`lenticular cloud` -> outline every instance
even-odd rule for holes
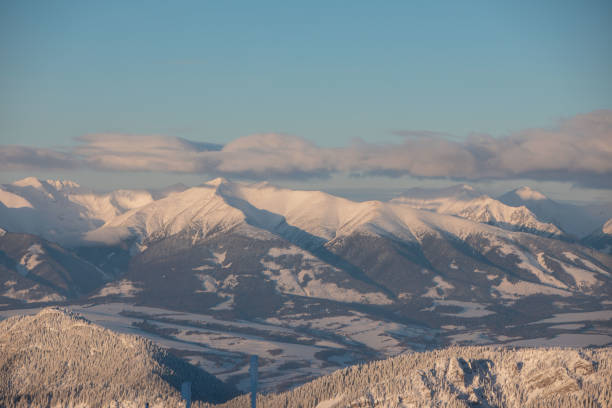
[[[445,178],[469,180],[527,178],[538,180],[555,180],[572,181],[577,184],[607,188],[612,187],[612,110],[602,110],[576,116],[560,121],[556,127],[547,129],[529,129],[499,138],[484,134],[473,135],[464,140],[451,139],[445,135],[429,132],[400,131],[401,140],[396,143],[371,143],[356,141],[347,146],[336,148],[322,147],[300,137],[274,133],[250,135],[236,139],[225,145],[197,142],[175,137],[155,135],[92,134],[78,138],[76,147],[63,150],[10,146],[0,146],[0,168],[4,170],[83,167],[102,170],[123,171],[155,171],[214,174],[259,179],[285,178],[298,179],[327,177],[335,173],[396,176],[408,175],[426,178]]]

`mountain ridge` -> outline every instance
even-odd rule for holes
[[[342,407],[428,407],[529,407],[608,406],[612,403],[612,349],[514,348],[474,347],[451,347],[444,349],[425,352],[410,353],[384,360],[348,367],[281,394],[258,395],[257,404],[268,408],[293,407],[333,408]],[[247,396],[242,396],[216,407],[230,408],[247,407],[249,403]]]

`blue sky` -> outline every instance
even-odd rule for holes
[[[461,141],[476,132],[502,138],[530,128],[546,129],[576,115],[612,109],[612,3],[608,1],[541,1],[397,2],[323,1],[297,2],[37,1],[0,2],[0,145],[67,150],[79,143],[74,140],[88,134],[162,135],[223,145],[256,133],[281,133],[296,136],[323,148],[340,148],[360,139],[366,143],[399,143],[398,131],[426,130],[445,133],[444,138]],[[96,183],[96,171],[83,173]],[[191,171],[175,179],[198,177]],[[15,170],[5,170],[3,178],[11,178]]]

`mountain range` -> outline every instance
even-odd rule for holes
[[[195,187],[177,186],[159,191],[127,190],[98,193],[72,182],[29,178],[0,186],[0,307],[7,310],[58,302],[89,310],[106,305],[151,338],[171,340],[185,357],[211,365],[211,370],[239,387],[244,386],[244,360],[232,353],[250,353],[246,348],[236,349],[236,343],[216,340],[223,333],[270,344],[262,351],[270,360],[268,390],[282,390],[356,361],[388,357],[409,350],[424,350],[450,344],[514,344],[603,345],[612,343],[610,300],[612,293],[612,258],[605,243],[610,231],[602,217],[600,229],[585,237],[553,218],[545,219],[530,207],[532,201],[549,201],[543,194],[522,188],[513,193],[524,201],[512,206],[506,194],[497,200],[464,185],[442,190],[408,190],[393,200],[357,202],[318,191],[302,191],[279,188],[267,183],[248,184],[216,179]],[[224,364],[208,349],[194,351],[192,337],[201,345],[211,342],[228,354]],[[214,319],[204,330],[193,318],[168,317],[164,310]],[[295,376],[282,379],[271,374],[286,363]],[[317,358],[311,363],[302,357],[306,351]]]

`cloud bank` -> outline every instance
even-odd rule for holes
[[[239,138],[223,146],[214,144],[196,142],[170,136],[150,135],[94,134],[78,138],[76,147],[65,151],[17,146],[0,146],[0,169],[6,170],[86,168],[117,171],[154,171],[233,176],[254,179],[293,179],[324,178],[336,173],[347,173],[357,175],[382,175],[392,177],[407,175],[425,178],[445,178],[468,181],[525,178],[540,180],[570,181],[583,186],[606,188],[612,188],[612,110],[601,110],[561,120],[554,129],[530,129],[499,138],[484,134],[475,134],[464,140],[453,139],[445,135],[432,132],[398,131],[401,140],[396,143],[379,144],[356,141],[345,147],[335,148],[320,147],[303,138],[281,134],[257,134]]]

